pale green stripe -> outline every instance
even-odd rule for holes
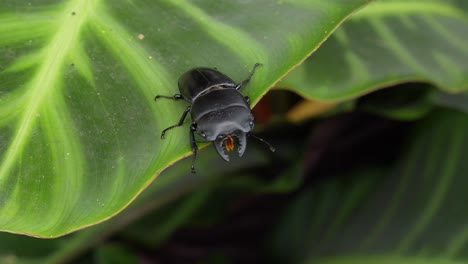
[[[84,154],[77,136],[73,128],[73,121],[67,110],[67,106],[61,94],[56,93],[45,107],[42,115],[38,118],[45,136],[45,141],[50,142],[48,145],[52,158],[52,163],[49,165],[53,174],[48,176],[54,178],[54,183],[49,191],[54,195],[52,207],[42,215],[50,221],[41,220],[41,223],[49,223],[49,226],[41,226],[42,230],[48,228],[54,230],[63,224],[63,220],[67,218],[73,209],[70,205],[77,204],[78,200],[82,198],[79,194],[82,189],[85,166],[84,160],[85,160]],[[60,86],[64,85],[60,82]]]
[[[406,29],[410,30],[417,31],[421,30],[419,25],[416,25],[415,20],[415,16],[398,16],[399,20]],[[420,17],[419,15],[418,17]]]
[[[398,209],[403,198],[403,196],[408,187],[409,183],[412,178],[414,171],[414,167],[420,165],[415,162],[417,156],[416,155],[421,153],[420,148],[422,144],[426,143],[420,140],[419,146],[411,151],[408,156],[410,157],[407,161],[403,170],[403,171],[399,177],[399,183],[389,204],[385,206],[381,206],[386,209],[385,210],[381,217],[380,216],[377,223],[372,229],[369,234],[360,247],[362,251],[369,248],[375,241],[386,229],[385,229],[394,217]],[[395,176],[393,174],[389,176]]]
[[[453,30],[449,28],[446,28],[439,23],[432,17],[426,16],[422,16],[423,20],[433,29],[439,34],[441,35],[440,39],[442,39],[447,40],[461,51],[465,53],[466,54],[468,54],[468,46],[466,43],[466,39],[467,35],[462,35],[454,34]],[[468,25],[468,21],[461,21],[460,24],[464,22],[466,30]],[[468,29],[466,32],[468,33]]]
[[[14,72],[19,72],[25,70],[34,66],[40,63],[42,58],[47,55],[40,52],[36,52],[34,53],[30,53],[18,58],[10,65],[4,70],[5,73]]]
[[[458,154],[460,153],[464,136],[463,130],[461,130],[458,123],[453,121],[453,135],[445,138],[451,142],[447,142],[447,147],[449,147],[444,155],[440,156],[441,160],[432,162],[443,166],[444,169],[441,175],[438,177],[439,181],[436,185],[436,189],[432,192],[430,198],[431,198],[419,219],[415,223],[413,227],[402,241],[396,252],[402,253],[407,252],[412,244],[425,229],[429,224],[432,218],[438,211],[442,205],[445,197],[448,192],[454,176],[458,160]]]
[[[167,70],[156,58],[152,57],[151,52],[147,51],[139,42],[144,40],[139,40],[135,34],[130,32],[102,8],[93,16],[90,24],[99,40],[102,41],[115,57],[119,59],[137,83],[140,90],[147,96],[151,106],[155,105],[153,101],[156,91],[167,90],[169,93],[174,92],[174,86],[178,85],[172,82],[171,74]]]
[[[364,80],[369,79],[370,73],[366,66],[366,62],[359,57],[356,53],[348,49],[344,55],[347,63],[347,68],[351,71],[350,78],[357,80]],[[332,37],[336,39],[336,41],[344,46],[349,46],[350,40],[346,33],[346,31],[341,28],[339,28],[333,33]]]
[[[466,253],[466,247],[468,243],[468,225],[464,225],[466,226],[459,232],[454,233],[452,240],[448,243],[444,253],[443,252],[443,256],[450,257],[455,257],[460,254],[464,254],[464,250]],[[464,116],[465,120],[461,120],[456,122],[459,124],[463,124],[463,129],[459,128],[460,134],[467,135],[468,133],[468,128],[466,120],[466,116]],[[466,135],[463,139],[465,140],[464,144],[459,144],[462,146],[466,146],[466,142],[467,140]]]
[[[360,204],[363,196],[369,189],[369,188],[373,183],[373,181],[367,179],[364,181],[358,181],[352,186],[349,188],[351,189],[343,199],[343,201],[335,216],[333,218],[334,220],[328,224],[329,228],[321,244],[329,244],[331,239],[332,240],[343,225],[347,220],[358,204]]]
[[[96,35],[122,64],[133,78],[136,84],[134,89],[140,89],[142,93],[147,99],[147,103],[149,108],[153,109],[154,118],[160,120],[164,120],[164,117],[168,117],[172,116],[173,108],[163,107],[155,103],[153,99],[157,92],[163,94],[174,94],[178,83],[171,82],[177,78],[172,78],[164,66],[138,43],[140,40],[135,35],[130,33],[117,21],[106,12],[105,8],[101,8],[92,19],[91,25]],[[179,137],[167,137],[167,143],[155,149],[155,157],[159,157],[164,153],[177,141]],[[153,161],[161,165],[165,162],[164,159],[158,158]],[[182,133],[186,131],[178,130],[173,133]]]
[[[197,23],[204,28],[204,32],[209,35],[218,42],[223,45],[241,58],[248,65],[258,62],[267,63],[268,56],[265,50],[267,49],[263,47],[260,44],[245,32],[230,26],[208,15],[202,10],[188,1],[181,0],[175,1],[170,1],[166,1],[167,3],[175,6],[188,15]]]
[[[70,54],[69,60],[68,58],[67,61],[67,65],[65,65],[65,67],[69,67],[74,69],[86,80],[94,87],[95,85],[95,80],[93,72],[91,68],[92,63],[87,53],[82,46],[80,42],[76,42]]]
[[[16,43],[32,41],[49,35],[57,29],[57,25],[61,25],[56,21],[61,17],[57,17],[57,13],[55,10],[32,15],[30,14],[0,14],[0,44],[4,46]]]
[[[306,234],[309,239],[307,241],[316,241],[318,236],[321,232],[323,228],[328,227],[328,221],[327,223],[329,212],[333,211],[331,210],[336,201],[337,194],[335,190],[336,183],[335,182],[331,183],[328,183],[321,185],[320,190],[316,191],[313,195],[311,201],[317,203],[314,208],[314,204],[311,204],[311,209],[313,212],[312,214],[313,216],[308,225],[309,229]],[[310,255],[313,255],[313,251],[317,249],[311,246],[310,251],[311,249]],[[300,233],[299,235],[303,234],[299,228]]]
[[[347,62],[348,68],[351,72],[350,77],[358,82],[362,80],[367,80],[371,79],[371,74],[366,65],[365,61],[363,60],[354,52],[347,50],[345,54],[345,61]]]
[[[112,216],[118,213],[123,208],[127,206],[134,199],[132,199],[123,207],[120,202],[122,198],[122,193],[128,191],[128,174],[125,169],[125,160],[123,155],[120,155],[115,162],[116,166],[111,169],[116,171],[112,176],[114,180],[112,189],[107,192],[108,197],[103,200],[110,201],[110,204],[101,204],[102,207],[106,206],[109,211],[113,210]],[[118,208],[117,212],[114,211]]]
[[[415,57],[409,51],[406,47],[402,46],[402,42],[395,36],[394,32],[391,31],[387,24],[385,24],[382,20],[378,19],[371,19],[369,24],[373,27],[378,34],[383,37],[383,42],[380,44],[383,45],[393,52],[400,61],[404,64],[412,68],[420,74],[424,73],[425,69]]]
[[[20,114],[24,105],[25,105],[24,101],[25,99],[23,94],[19,92],[14,92],[16,93],[10,93],[6,96],[0,97],[0,126],[4,126],[8,124],[13,120],[17,118],[21,115]]]
[[[349,46],[349,38],[346,33],[346,32],[343,28],[339,28],[333,33],[332,38],[335,38],[337,42],[341,44],[346,47]]]
[[[454,4],[450,4],[439,2],[399,0],[401,1],[376,1],[366,7],[354,15],[353,15],[351,19],[364,19],[374,17],[379,17],[400,15],[422,14],[426,15],[431,14],[435,14],[447,16],[462,19],[466,19],[466,14],[456,8]]]
[[[444,71],[447,76],[444,80],[440,80],[442,83],[445,79],[446,81],[454,84],[450,86],[450,90],[453,92],[457,92],[457,91],[461,92],[466,90],[467,86],[466,85],[465,79],[467,75],[467,71],[465,67],[461,66],[454,62],[454,60],[441,51],[437,51],[431,55]],[[440,87],[440,89],[445,90],[449,87]]]
[[[447,246],[446,250],[443,255],[444,256],[452,258],[455,258],[457,255],[462,254],[466,251],[466,246],[468,242],[468,225],[465,225],[464,229],[460,232],[455,233],[453,238]]]

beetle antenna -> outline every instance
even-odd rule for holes
[[[251,136],[258,140],[259,141],[263,143],[269,147],[270,151],[275,152],[275,149],[270,143],[263,139],[258,137],[255,135],[251,133],[249,133],[249,136]]]

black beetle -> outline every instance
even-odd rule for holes
[[[190,103],[182,115],[178,123],[163,130],[160,137],[164,139],[165,134],[168,130],[182,125],[189,111],[193,122],[190,127],[190,140],[193,156],[191,171],[195,174],[195,169],[194,165],[198,149],[193,132],[197,132],[204,141],[212,141],[218,153],[224,160],[229,161],[229,157],[226,151],[232,151],[236,142],[238,144],[238,156],[243,156],[247,143],[246,136],[250,135],[268,145],[271,151],[276,151],[269,143],[257,137],[250,133],[254,126],[254,118],[251,111],[249,97],[242,95],[240,88],[248,83],[253,75],[257,67],[262,65],[257,62],[246,79],[237,84],[229,77],[215,69],[207,68],[195,68],[186,72],[179,78],[178,85],[180,93],[172,96],[157,95],[154,99],[163,98],[176,100],[183,99]]]

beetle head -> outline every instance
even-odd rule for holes
[[[213,143],[217,152],[224,160],[228,161],[230,160],[229,156],[227,152],[230,152],[234,150],[236,143],[238,147],[237,152],[240,158],[244,153],[247,145],[246,132],[238,131],[235,132],[231,134],[221,135],[213,142]]]
[[[243,155],[245,151],[247,143],[247,134],[252,130],[254,125],[253,120],[253,116],[250,111],[250,109],[234,106],[209,113],[200,118],[197,123],[197,132],[201,137],[207,141],[212,141],[218,153],[224,160],[229,161],[229,157],[228,152],[233,151],[237,144],[237,152],[239,156]]]

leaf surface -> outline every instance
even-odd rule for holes
[[[279,263],[325,263],[329,264],[350,263],[405,263],[409,264],[430,263],[464,263],[468,260],[465,253],[468,241],[466,203],[467,165],[464,159],[468,150],[468,114],[456,111],[440,109],[418,122],[407,141],[403,153],[393,165],[386,167],[377,167],[367,166],[356,170],[346,177],[328,182],[302,193],[288,209],[279,223],[275,236],[272,252],[276,252]]]
[[[176,123],[187,104],[182,102],[164,101],[153,102],[155,94],[171,95],[177,93],[177,79],[186,70],[198,66],[216,67],[239,82],[247,76],[254,63],[260,62],[264,64],[243,92],[256,102],[267,89],[307,56],[350,14],[368,2],[364,0],[342,1],[251,1],[214,3],[210,1],[54,0],[20,1],[3,1],[0,5],[0,112],[0,230],[42,237],[55,237],[105,220],[116,214],[129,204],[162,170],[190,152],[187,126],[170,131],[163,142],[159,135],[163,129]]]
[[[466,5],[455,1],[435,0],[383,0],[374,2],[348,20],[307,60],[283,80],[278,86],[291,89],[306,97],[322,100],[342,100],[366,94],[374,90],[406,82],[428,82],[447,92],[455,93],[466,91],[468,87],[468,17]]]

